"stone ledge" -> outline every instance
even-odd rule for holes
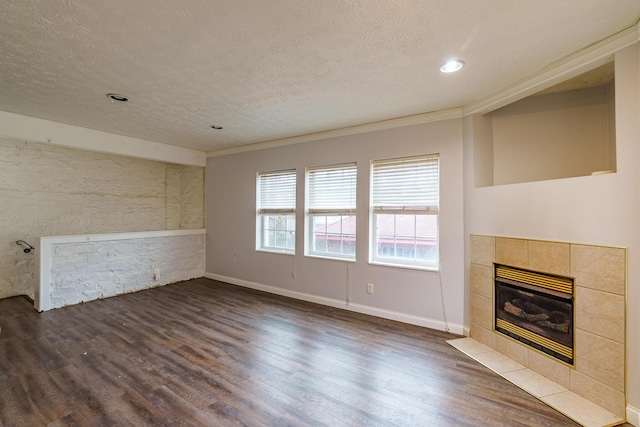
[[[451,345],[533,396],[575,421],[586,427],[607,427],[624,424],[624,419],[585,399],[537,373],[517,363],[498,352],[470,338],[461,338],[446,341]]]

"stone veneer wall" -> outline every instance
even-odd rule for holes
[[[22,239],[35,245],[41,236],[126,232],[174,229],[199,229],[204,227],[204,168],[172,164],[79,150],[39,143],[0,138],[0,263],[0,298],[24,294],[34,297],[38,253],[25,254],[15,241]]]
[[[488,236],[471,235],[470,240],[470,255],[471,337],[559,384],[621,417],[625,418],[625,301],[626,279],[626,250],[621,248]],[[575,366],[571,367],[518,342],[493,331],[494,262],[541,272],[567,276],[575,278]]]
[[[109,240],[109,236],[97,236],[104,239],[96,241],[81,241],[95,236],[79,236],[76,241],[52,243],[45,248],[47,239],[57,238],[44,238],[42,244],[42,256],[49,256],[44,265],[48,271],[42,276],[47,279],[48,291],[45,309],[51,309],[163,285],[179,281],[203,276],[205,271],[205,229],[192,231],[199,234],[152,236],[146,236],[153,233],[131,233],[130,235]],[[158,269],[161,274],[154,280],[153,269]],[[135,234],[144,234],[139,239]]]

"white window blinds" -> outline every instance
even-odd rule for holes
[[[386,160],[372,162],[372,208],[374,213],[405,214],[438,214],[439,204],[439,155],[424,156]]]
[[[258,178],[258,213],[261,214],[295,213],[296,201],[296,170],[287,170],[285,171],[259,173]]]
[[[307,212],[312,215],[317,214],[333,214],[346,215],[355,214],[356,208],[356,192],[357,170],[356,163],[350,164],[318,168],[311,168],[307,170]]]

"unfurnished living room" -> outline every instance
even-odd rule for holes
[[[640,426],[640,0],[494,0],[156,1],[0,0],[0,427],[160,425],[215,426]]]

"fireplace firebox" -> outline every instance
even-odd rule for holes
[[[494,329],[498,332],[510,337],[570,365],[574,365],[574,283],[572,278],[546,274],[495,264],[495,318]]]

